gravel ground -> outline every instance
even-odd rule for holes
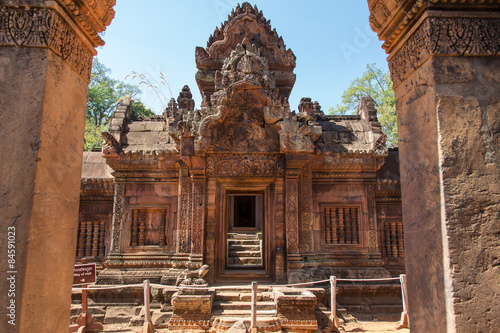
[[[375,321],[358,321],[356,322],[348,323],[345,328],[345,332],[356,332],[379,333],[388,333],[392,332],[405,333],[410,333],[409,329],[396,329],[397,322]],[[109,333],[139,333],[142,331],[142,327],[130,327],[123,325],[105,325],[105,328],[104,332]],[[156,331],[159,333],[169,332],[167,329],[161,329]]]

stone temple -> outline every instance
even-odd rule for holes
[[[319,103],[303,97],[296,111],[291,111],[288,99],[295,82],[295,56],[257,8],[245,3],[237,6],[228,19],[209,36],[207,47],[196,47],[196,80],[203,99],[201,106],[196,109],[189,86],[184,86],[177,100],[171,100],[163,115],[147,118],[134,115],[133,102],[128,97],[121,101],[106,132],[102,152],[85,152],[82,176],[77,258],[98,263],[98,284],[124,284],[141,282],[144,278],[156,283],[176,285],[185,274],[208,264],[208,272],[204,278],[210,284],[236,284],[245,282],[290,283],[327,279],[331,275],[347,278],[376,278],[397,276],[404,272],[404,252],[398,150],[386,148],[386,136],[381,131],[374,102],[370,97],[362,98],[356,115],[340,116],[324,114]]]

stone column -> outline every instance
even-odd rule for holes
[[[295,282],[300,280],[301,273],[300,273],[303,266],[303,259],[300,253],[300,248],[299,244],[300,236],[299,213],[299,179],[303,168],[308,162],[308,155],[304,154],[294,154],[288,153],[286,156],[286,168],[285,191],[285,219],[286,241],[288,281]]]
[[[180,169],[179,173],[180,177],[179,186],[179,192],[178,209],[179,215],[177,231],[177,256],[179,260],[186,260],[188,255],[191,251],[191,224],[192,202],[192,182],[189,173],[189,166],[184,161],[180,161]]]
[[[115,1],[32,0],[0,1],[0,138],[0,219],[1,223],[0,240],[0,269],[2,281],[0,285],[0,332],[67,332],[69,325],[71,290],[75,257],[86,98],[92,59],[96,46],[105,44],[96,33],[102,32],[114,16],[113,6]],[[11,250],[11,258],[7,257],[8,246]]]
[[[500,326],[499,271],[500,227],[498,223],[500,195],[500,147],[499,143],[500,123],[500,6],[499,1],[420,1],[368,0],[371,27],[377,32],[386,49],[397,101],[398,125],[400,136],[400,159],[410,319],[411,332],[451,332],[494,331]]]
[[[205,211],[206,189],[205,166],[205,158],[197,156],[191,156],[192,170],[192,233],[191,256],[191,261],[196,262],[201,265],[203,260],[205,229]]]

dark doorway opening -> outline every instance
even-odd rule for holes
[[[234,199],[234,217],[233,215],[234,223],[234,228],[253,228],[256,226],[255,215],[255,210],[256,196],[235,196]]]
[[[230,195],[228,199],[229,203],[228,208],[229,206],[229,231],[262,231],[262,222],[263,214],[262,195]]]

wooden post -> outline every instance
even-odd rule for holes
[[[407,289],[406,286],[406,275],[401,273],[400,278],[400,279],[402,294],[403,311],[402,313],[400,322],[397,327],[398,329],[405,328],[409,328],[410,324],[409,322],[408,307]]]
[[[82,313],[86,314],[88,311],[88,306],[87,291],[86,289],[88,285],[86,284],[85,284],[81,286],[83,288],[82,291],[81,299],[82,303]]]
[[[331,330],[335,332],[338,332],[339,326],[339,324],[336,312],[336,288],[337,280],[335,276],[330,276],[331,294],[331,313],[330,320]]]
[[[154,332],[154,328],[151,320],[150,309],[150,287],[149,280],[144,280],[143,282],[144,296],[144,323],[142,331],[142,333],[152,333]]]
[[[252,282],[252,288],[251,307],[251,332],[257,331],[256,312],[258,283],[256,282]]]

